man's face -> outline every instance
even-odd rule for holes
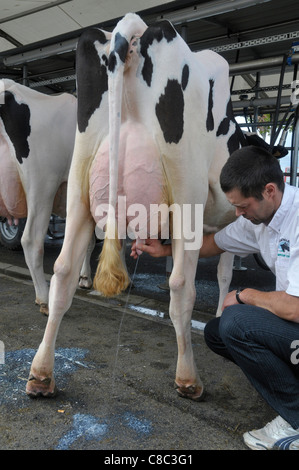
[[[241,215],[245,218],[249,220],[256,225],[263,223],[268,225],[272,218],[275,212],[275,203],[272,192],[268,190],[266,185],[263,195],[263,199],[259,200],[253,197],[245,198],[242,194],[238,189],[234,189],[226,193],[227,200],[235,207],[236,213],[236,217]]]

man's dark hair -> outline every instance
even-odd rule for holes
[[[271,182],[276,184],[279,190],[283,192],[284,188],[284,177],[278,160],[266,150],[260,147],[252,146],[247,146],[234,151],[225,164],[220,175],[220,182],[222,190],[226,193],[234,189],[238,189],[245,198],[254,197],[259,200],[263,199],[262,194],[266,185]]]

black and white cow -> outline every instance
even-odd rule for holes
[[[0,216],[7,218],[10,223],[17,222],[19,218],[27,217],[26,225],[21,241],[23,247],[25,259],[31,274],[35,289],[36,301],[42,313],[48,314],[48,286],[46,282],[43,265],[44,241],[48,226],[51,212],[65,218],[66,206],[66,187],[73,151],[76,127],[77,100],[74,96],[65,93],[56,96],[43,94],[8,79],[1,79],[0,85]],[[87,284],[92,284],[89,260],[88,258],[81,275],[88,279]]]
[[[203,227],[198,222],[198,208],[204,207],[204,224],[219,227],[229,223],[234,217],[234,212],[221,191],[219,183],[219,173],[230,152],[239,146],[230,100],[228,77],[228,63],[212,51],[193,53],[167,20],[148,27],[136,14],[127,14],[117,25],[112,33],[94,29],[84,33],[78,43],[77,56],[78,116],[75,146],[68,187],[66,233],[61,253],[55,264],[50,290],[50,307],[49,318],[42,342],[33,361],[26,391],[31,396],[55,394],[54,365],[55,340],[62,317],[71,304],[79,271],[88,242],[96,223],[101,224],[105,220],[106,236],[94,285],[105,295],[113,295],[126,287],[129,281],[126,270],[122,269],[119,256],[121,241],[128,233],[128,226],[137,239],[147,236],[158,237],[164,226],[157,226],[154,234],[151,224],[151,208],[164,204],[175,209],[170,217],[173,248],[173,269],[169,283],[171,293],[170,315],[176,331],[178,347],[176,379],[179,394],[197,400],[203,397],[203,387],[195,366],[191,344],[190,321],[195,298],[194,282]],[[183,209],[190,209],[190,226],[187,232]],[[145,209],[137,224],[134,211],[136,207]]]

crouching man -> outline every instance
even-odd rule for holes
[[[260,253],[264,260],[276,277],[276,290],[272,292],[265,292],[243,286],[236,291],[229,292],[224,300],[222,316],[211,320],[206,326],[204,333],[207,345],[214,352],[232,361],[240,367],[251,383],[266,401],[279,415],[262,429],[246,432],[243,437],[246,445],[253,450],[287,449],[299,450],[299,189],[285,184],[282,171],[276,158],[260,147],[249,146],[238,150],[232,154],[223,168],[220,177],[221,186],[228,200],[236,209],[237,220],[218,233],[205,236],[199,257],[210,257],[227,251],[243,257],[253,253]],[[157,240],[147,240],[145,244],[138,245],[138,249],[154,256],[171,256],[171,245],[163,245]],[[133,243],[131,256],[136,257],[136,247]]]

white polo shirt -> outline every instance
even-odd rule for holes
[[[286,184],[281,204],[274,216],[269,225],[262,224],[256,225],[241,216],[234,222],[215,234],[215,239],[216,243],[221,249],[235,254],[241,257],[254,253],[260,253],[268,266],[276,277],[276,291],[286,291],[289,295],[299,296],[299,188],[294,187]]]

